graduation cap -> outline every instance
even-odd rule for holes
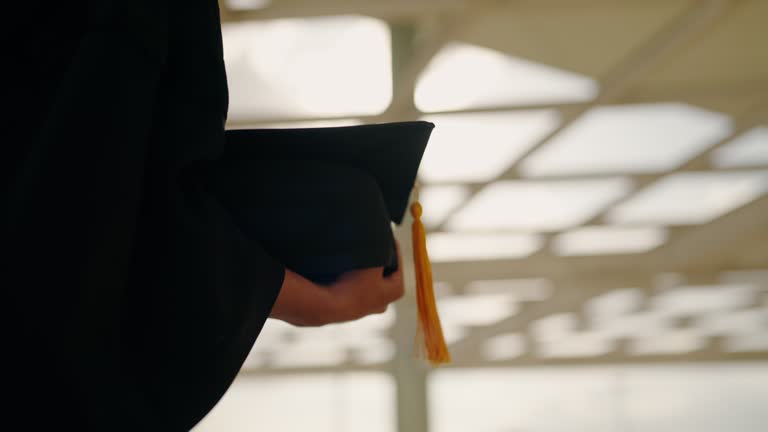
[[[267,252],[291,270],[319,284],[330,284],[347,271],[381,266],[386,276],[397,270],[398,258],[391,223],[402,224],[422,157],[434,124],[421,121],[325,128],[232,130],[227,132],[227,143],[223,154],[210,171],[210,182],[215,193],[246,237],[258,242]],[[436,310],[430,268],[426,250],[424,228],[420,220],[421,208],[416,201],[410,208],[414,217],[413,236],[420,335],[423,339],[428,359],[434,363],[448,362],[449,358]]]

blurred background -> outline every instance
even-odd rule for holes
[[[413,352],[416,321],[409,251],[409,220],[397,232],[406,255],[408,294],[384,314],[341,325],[302,330],[270,319],[233,387],[195,432],[285,431],[342,432],[611,432],[764,432],[768,425],[768,0],[229,0],[220,2],[230,90],[229,128],[328,126],[424,119],[437,123],[419,174],[440,312],[454,362],[432,370]]]

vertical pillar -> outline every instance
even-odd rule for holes
[[[402,256],[406,294],[396,305],[396,318],[391,335],[396,346],[395,355],[391,364],[391,370],[396,386],[396,394],[397,432],[428,432],[428,408],[427,379],[429,368],[423,360],[416,355],[415,339],[417,326],[417,308],[415,298],[415,285],[412,248],[410,232],[411,217],[407,216],[402,227],[395,230],[395,236],[400,244]]]
[[[428,409],[427,386],[428,366],[415,353],[415,340],[417,325],[417,309],[415,297],[415,283],[413,263],[413,255],[410,231],[412,220],[408,214],[401,227],[394,231],[401,248],[406,295],[396,305],[396,319],[391,335],[396,347],[395,355],[391,363],[391,372],[396,385],[396,394],[397,432],[428,432]],[[412,119],[413,105],[414,79],[409,73],[415,54],[418,23],[412,20],[390,22],[393,90],[393,99],[390,107],[388,120]]]

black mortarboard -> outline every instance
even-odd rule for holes
[[[319,284],[331,283],[348,270],[383,266],[385,275],[397,270],[398,260],[391,224],[402,222],[425,148],[434,125],[427,122],[402,122],[334,128],[236,130],[228,132],[226,147],[222,156],[209,171],[211,187],[247,238],[256,242],[289,269]],[[411,208],[414,219],[412,230],[419,330],[427,357],[434,364],[449,362],[450,356],[443,335],[435,302],[423,224],[420,220],[421,208],[416,201]]]
[[[228,131],[226,148],[221,159],[215,164],[210,177],[214,192],[228,210],[245,236],[259,243],[268,253],[294,271],[318,283],[329,283],[345,272],[353,269],[382,266],[387,274],[397,269],[397,259],[391,224],[402,222],[423,153],[434,124],[418,121],[344,127],[293,129],[264,129]]]

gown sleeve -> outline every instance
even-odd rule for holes
[[[188,431],[215,405],[233,381],[270,311],[284,278],[284,268],[253,241],[247,241],[198,174],[208,162],[216,159],[224,146],[227,93],[217,4],[214,0],[173,3],[146,0],[114,2],[52,2],[36,11],[37,28],[13,49],[15,87],[8,101],[14,109],[8,131],[15,144],[3,160],[4,199],[3,224],[3,284],[8,296],[4,334],[7,345],[6,389],[14,401],[11,413],[31,430],[56,429]]]

